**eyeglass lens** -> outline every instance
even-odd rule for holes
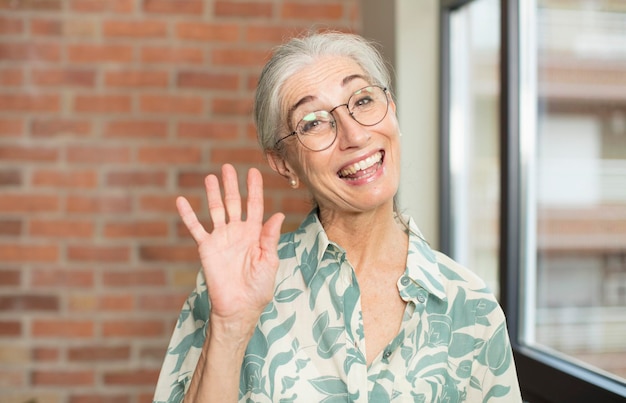
[[[352,94],[347,104],[340,105],[332,109],[331,111],[346,105],[352,118],[360,124],[364,126],[372,126],[377,124],[383,120],[386,115],[388,107],[388,98],[385,89],[377,86],[369,86],[361,89]],[[305,115],[296,127],[297,136],[300,142],[306,147],[314,151],[321,151],[331,146],[334,142],[337,134],[336,126],[336,122],[331,112],[327,111],[316,111]]]

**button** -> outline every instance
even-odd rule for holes
[[[390,350],[385,350],[384,355],[383,353],[383,358],[385,358],[385,359],[389,358],[391,354],[392,354]]]
[[[400,281],[400,283],[404,286],[405,286],[409,285],[411,281],[409,277],[405,276],[403,276]]]
[[[417,299],[420,303],[424,303],[426,301],[426,297],[423,295],[418,295]]]

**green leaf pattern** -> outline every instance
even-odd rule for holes
[[[420,236],[411,234],[405,274],[397,283],[399,294],[407,303],[400,331],[379,356],[367,367],[359,287],[354,271],[341,247],[329,241],[316,215],[313,211],[296,231],[282,236],[278,249],[280,263],[273,300],[263,312],[247,348],[240,376],[239,402],[449,402],[521,402],[517,379],[503,313],[484,283],[471,272],[442,254],[432,250]],[[193,374],[205,337],[210,305],[201,271],[195,288],[183,307],[166,355],[153,402],[180,402]],[[411,219],[411,230],[420,234]]]

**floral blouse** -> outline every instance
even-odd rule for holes
[[[262,313],[246,351],[240,376],[239,401],[244,402],[522,402],[503,312],[484,282],[473,273],[439,252],[433,251],[421,237],[412,219],[405,273],[397,280],[398,294],[407,303],[399,333],[368,367],[364,353],[366,340],[364,336],[359,287],[354,271],[342,248],[329,240],[316,215],[313,211],[296,231],[282,235],[278,248],[280,261],[273,300]],[[155,393],[154,402],[181,402],[192,377],[204,341],[210,306],[202,272],[199,272],[195,289],[184,304],[168,348]]]

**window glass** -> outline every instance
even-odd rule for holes
[[[499,183],[500,179],[499,162],[499,107],[500,8],[498,0],[476,0],[450,13],[450,72],[449,115],[450,203],[451,215],[450,219],[451,255],[458,261],[474,271],[485,280],[494,293],[498,294],[499,214]]]
[[[529,244],[536,253],[527,264],[525,342],[613,377],[626,378],[626,45],[626,7],[621,1],[555,0],[536,0],[536,136],[534,140],[533,181],[528,218],[534,222],[530,224]]]

